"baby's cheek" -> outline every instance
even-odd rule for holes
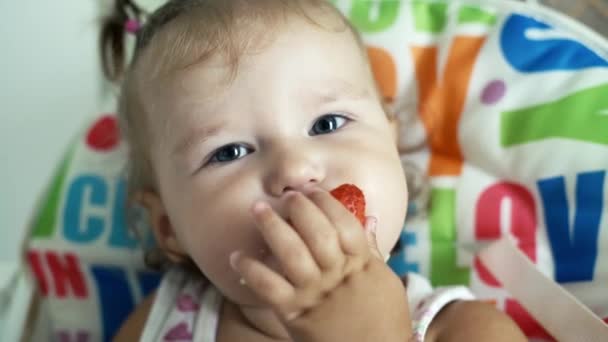
[[[382,177],[375,177],[375,185],[373,188],[373,200],[369,215],[378,215],[377,239],[378,245],[383,255],[388,255],[401,235],[405,218],[407,206],[407,188],[405,182],[405,178],[401,166],[400,161],[397,163],[386,163],[384,167],[377,170],[377,175],[382,175]]]

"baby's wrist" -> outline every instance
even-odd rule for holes
[[[436,289],[433,293],[422,299],[414,311],[412,318],[412,341],[423,341],[428,340],[427,337],[437,336],[442,326],[439,316],[443,311],[453,304],[457,304],[458,301],[471,300],[475,298],[468,288],[461,286],[455,287],[448,287]]]

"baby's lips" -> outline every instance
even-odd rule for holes
[[[355,185],[351,184],[343,184],[330,191],[333,197],[342,203],[350,212],[354,214],[364,227],[366,219],[365,212],[365,208],[366,204],[364,195],[362,191]]]

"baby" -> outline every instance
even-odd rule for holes
[[[383,106],[360,37],[339,11],[323,0],[172,0],[150,15],[142,28],[126,14],[136,18],[141,12],[131,1],[117,0],[115,14],[107,20],[102,37],[106,74],[123,85],[119,112],[123,133],[130,144],[129,189],[130,199],[145,207],[158,246],[171,263],[156,294],[144,301],[122,327],[115,340],[278,341],[344,341],[473,340],[512,341],[525,340],[513,322],[489,305],[460,299],[472,299],[465,288],[447,288],[433,292],[424,280],[412,274],[405,285],[384,263],[401,232],[408,200],[405,176],[397,149],[397,121]],[[361,190],[366,198],[366,216],[363,224],[328,191],[347,183],[346,192]],[[134,55],[126,72],[122,73],[124,25],[137,36]]]

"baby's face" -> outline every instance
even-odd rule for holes
[[[262,257],[271,262],[262,239],[254,226],[250,209],[255,200],[264,200],[284,215],[283,194],[288,190],[301,191],[313,187],[329,190],[343,183],[354,183],[363,190],[367,201],[367,214],[378,218],[378,243],[383,254],[387,255],[399,236],[407,207],[407,189],[396,145],[395,130],[382,108],[369,67],[357,42],[349,31],[335,32],[294,19],[267,45],[255,52],[242,56],[236,76],[230,83],[222,83],[231,70],[217,58],[178,73],[144,96],[149,108],[153,137],[152,160],[159,183],[159,194],[180,247],[224,294],[237,303],[256,304],[255,298],[240,281],[229,265],[229,254],[237,249]]]

